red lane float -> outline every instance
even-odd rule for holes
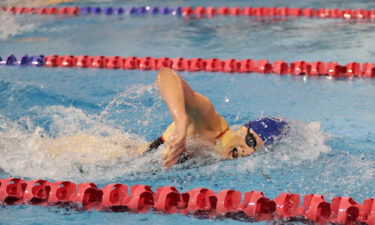
[[[276,210],[276,205],[275,201],[270,200],[264,196],[263,192],[256,191],[252,191],[250,192],[246,192],[244,196],[244,200],[240,207],[243,211],[248,216],[256,221],[259,221],[270,220],[274,219],[274,214]]]
[[[185,193],[180,193],[175,187],[167,186],[158,188],[155,193],[148,185],[135,185],[130,188],[130,196],[128,192],[128,186],[120,183],[110,184],[100,189],[93,183],[85,183],[77,184],[67,181],[50,182],[45,180],[35,180],[27,181],[17,178],[8,178],[0,180],[0,205],[4,206],[18,204],[22,204],[46,206],[69,206],[79,210],[99,210],[109,212],[121,212],[146,213],[152,210],[162,213],[169,214],[197,215],[201,218],[225,217],[252,221],[291,220],[308,221],[319,224],[333,223],[338,224],[354,224],[365,223],[371,225],[375,225],[375,198],[364,200],[363,204],[359,204],[349,197],[334,197],[330,203],[326,201],[322,195],[310,194],[304,196],[302,206],[300,200],[300,195],[292,193],[282,193],[273,200],[266,198],[263,192],[257,191],[246,192],[243,197],[241,192],[234,190],[223,190],[216,193],[206,188],[195,188]]]
[[[51,205],[57,205],[61,204],[70,203],[72,198],[76,191],[76,184],[68,181],[60,181],[53,183],[49,183],[50,189],[48,196],[48,204]]]
[[[237,7],[206,7],[198,6],[194,8],[192,7],[187,7],[183,8],[182,14],[184,17],[188,17],[195,16],[195,18],[211,18],[215,16],[244,16],[267,17],[297,17],[320,18],[326,18],[354,20],[375,20],[375,10],[371,9],[368,10],[364,9],[340,9],[334,8],[330,9],[326,8],[315,9],[311,8],[299,8],[277,7],[245,7],[241,8]]]
[[[0,9],[4,11],[9,12],[16,14],[35,14],[54,15],[63,15],[74,16],[79,15],[80,11],[80,8],[76,7],[63,7],[59,8],[53,7],[43,7],[39,8],[31,7],[9,7],[11,8],[4,7],[0,7]]]
[[[73,195],[71,199],[73,204],[76,205],[78,210],[88,210],[95,209],[99,210],[102,201],[103,191],[98,189],[97,186],[93,183],[82,183],[77,185],[77,190],[75,194],[76,195]]]
[[[108,57],[102,56],[89,56],[85,55],[81,56],[65,55],[66,56],[53,55],[45,56],[45,67],[66,67],[89,68],[117,69],[134,70],[158,70],[163,67],[167,67],[177,71],[189,71],[194,72],[199,71],[216,72],[239,73],[249,73],[253,72],[266,74],[271,73],[278,75],[283,75],[288,74],[296,76],[304,75],[309,76],[351,77],[364,77],[375,78],[375,65],[372,63],[365,63],[361,64],[357,62],[352,62],[345,65],[341,65],[336,62],[324,62],[318,61],[314,62],[298,61],[288,63],[282,60],[278,60],[272,63],[267,60],[261,60],[245,59],[241,60],[233,59],[225,59],[209,58],[211,59],[195,58],[189,59],[181,57],[171,59],[167,57],[156,58],[148,56],[139,58],[130,56],[128,57],[112,56]]]
[[[181,200],[182,200],[180,204],[181,208],[180,213],[185,214],[195,215],[198,214],[203,215],[201,214],[209,215],[214,207],[216,198],[214,196],[214,192],[208,189],[204,188],[194,188],[188,192],[181,195]]]
[[[101,208],[104,211],[112,211],[116,212],[123,211],[127,211],[128,209],[124,203],[124,202],[128,201],[129,197],[128,196],[128,187],[127,185],[119,184],[110,184],[100,190],[103,192]]]
[[[25,181],[21,179],[17,178],[5,178],[7,179],[0,180],[0,203],[5,204],[3,205],[22,204],[23,202],[23,198],[25,190],[27,185]]]
[[[23,198],[24,203],[32,205],[46,205],[48,204],[48,200],[49,194],[51,188],[48,182],[44,180],[33,180],[29,181],[26,181],[26,189],[24,193]]]

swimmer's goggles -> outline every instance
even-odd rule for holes
[[[253,134],[251,132],[250,134],[251,125],[249,122],[247,129],[247,133],[245,137],[245,141],[248,146],[255,149],[255,147],[257,143],[255,138]],[[235,147],[231,150],[232,158],[238,158],[238,151],[237,147]]]

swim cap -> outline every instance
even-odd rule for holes
[[[288,127],[289,129],[288,123],[284,120],[277,118],[269,117],[265,117],[260,119],[248,122],[243,125],[244,126],[248,128],[251,127],[255,133],[257,133],[260,137],[263,140],[264,144],[269,144],[273,142],[275,138],[284,134],[288,132]]]

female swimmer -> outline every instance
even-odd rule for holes
[[[48,152],[50,156],[55,158],[64,153],[70,154],[75,153],[82,158],[78,160],[83,163],[107,158],[110,159],[120,159],[126,157],[132,157],[148,153],[157,149],[160,145],[165,144],[163,159],[165,168],[169,168],[175,164],[182,162],[202,152],[202,149],[215,153],[222,158],[227,159],[233,159],[250,155],[263,146],[272,142],[286,132],[288,132],[288,123],[282,119],[267,117],[252,121],[246,123],[237,130],[232,130],[224,118],[217,113],[209,99],[201,94],[192,90],[188,83],[172,70],[164,68],[159,71],[157,78],[157,85],[160,93],[170,111],[174,120],[159,138],[148,144],[140,146],[125,136],[122,132],[114,133],[108,136],[101,136],[82,134],[78,134],[71,136],[66,136],[55,138],[46,137],[40,138],[40,147]],[[93,158],[87,158],[87,156],[93,156]]]
[[[247,122],[237,130],[232,130],[224,118],[215,111],[214,107],[208,98],[197,92],[193,91],[186,81],[181,78],[178,74],[167,68],[160,69],[157,79],[157,84],[160,93],[167,105],[174,120],[161,136],[153,141],[144,152],[149,152],[157,148],[162,144],[166,143],[166,147],[163,157],[165,167],[168,168],[179,162],[186,160],[190,156],[185,151],[190,147],[186,145],[187,136],[196,143],[201,143],[210,149],[214,149],[222,158],[233,159],[250,155],[263,146],[272,142],[278,137],[287,132],[289,127],[286,121],[276,118],[267,117],[252,121]]]

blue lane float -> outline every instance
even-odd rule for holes
[[[25,55],[19,58],[19,61],[16,56],[12,55],[11,55],[7,57],[6,56],[3,60],[0,56],[0,65],[13,66],[31,66],[40,67],[44,66],[45,62],[45,58],[44,55],[40,55],[32,56]]]
[[[135,16],[150,15],[172,15],[181,16],[183,11],[183,7],[156,7],[146,6],[143,6],[139,7],[84,7],[80,8],[80,14],[83,15],[99,15],[101,14],[109,16],[112,15],[131,15]]]

